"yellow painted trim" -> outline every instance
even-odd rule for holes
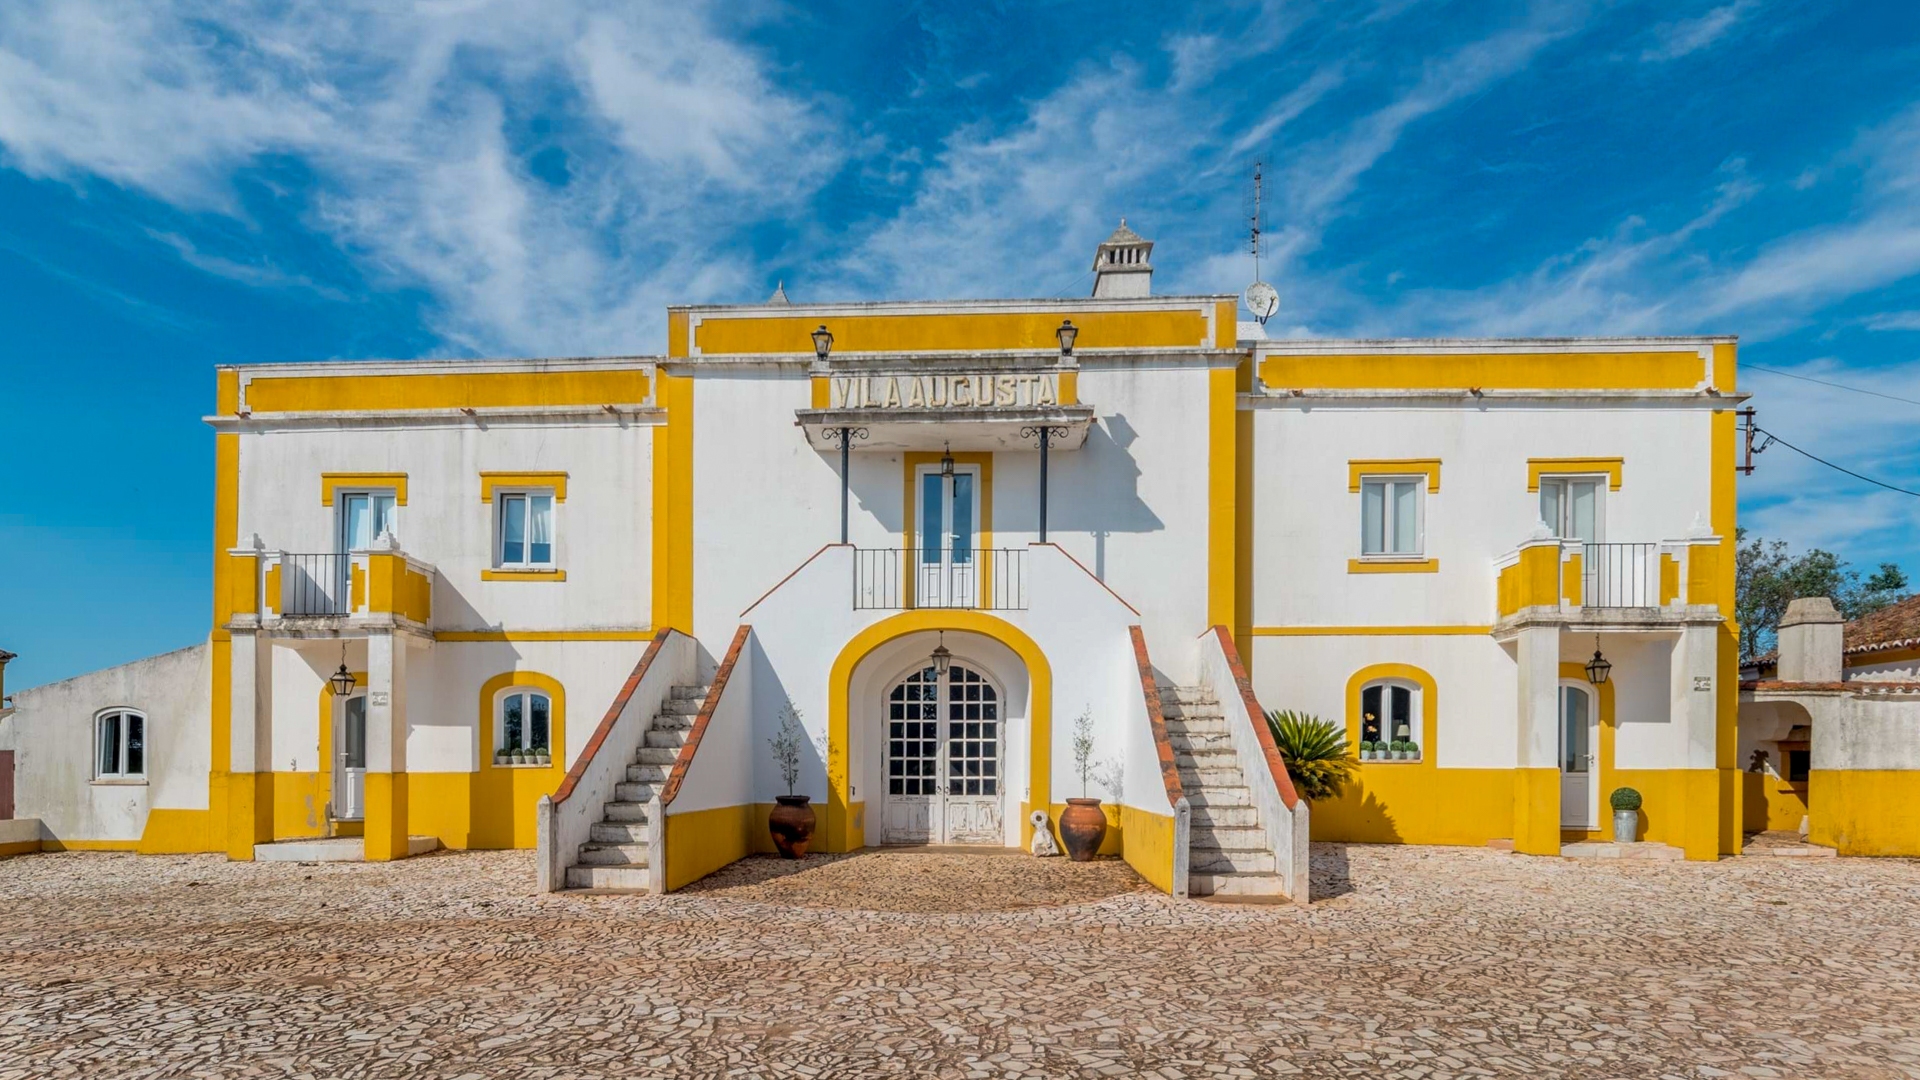
[[[872,352],[1037,350],[1058,348],[1057,330],[1063,319],[1071,319],[1079,330],[1076,348],[1203,347],[1210,344],[1207,315],[1195,307],[1144,311],[1048,311],[858,315],[704,314],[692,337],[703,354],[780,354],[813,356],[811,334],[822,323],[834,334],[834,354]],[[673,330],[674,313],[670,315],[669,353],[675,356]]]
[[[1434,558],[1422,560],[1377,560],[1349,559],[1347,569],[1350,574],[1420,573],[1437,573],[1439,569],[1439,560]]]
[[[369,770],[364,776],[366,804],[363,826],[363,860],[369,862],[392,861],[405,858],[410,854],[408,840],[409,806],[409,775],[405,773],[376,772]]]
[[[240,435],[222,431],[215,436],[215,469],[212,627],[210,633],[210,764],[208,780],[208,807],[200,829],[185,827],[176,819],[167,825],[180,831],[164,838],[171,841],[198,833],[205,851],[233,851],[228,838],[242,823],[235,820],[229,801],[229,781],[231,761],[232,677],[231,635],[225,628],[232,618],[232,562],[227,553],[238,545]],[[238,411],[239,371],[226,368],[216,373],[216,411],[230,416]],[[251,860],[251,844],[240,857]],[[251,827],[251,807],[245,822]],[[164,839],[156,834],[156,847]]]
[[[396,506],[406,506],[408,501],[408,473],[385,473],[343,472],[339,473],[323,473],[321,480],[321,506],[332,507],[335,503],[336,492],[340,489],[377,491],[391,489],[394,493]]]
[[[742,804],[682,813],[668,813],[665,817],[665,889],[673,892],[757,851],[756,835],[765,836],[765,830],[754,827],[766,820],[766,813],[757,804]]]
[[[551,489],[556,503],[565,503],[567,496],[568,473],[564,471],[535,471],[531,472],[480,472],[481,501],[491,504],[493,500],[496,489]]]
[[[271,773],[229,771],[226,779],[228,816],[227,823],[226,850],[230,861],[252,861],[254,844],[272,839],[273,778]]]
[[[438,631],[434,634],[435,640],[441,642],[535,642],[539,641],[596,642],[649,641],[655,632],[650,628],[626,630],[526,630]]]
[[[1580,553],[1573,553],[1563,560],[1561,567],[1561,595],[1568,604],[1579,605],[1583,603],[1584,581],[1582,570],[1584,556]]]
[[[332,833],[333,759],[336,696],[330,683],[323,680],[318,696],[318,761],[321,765],[319,790],[327,831],[320,835]],[[356,690],[363,691],[370,685],[366,671],[353,671]],[[274,839],[282,838],[277,818]],[[363,806],[363,822],[366,813]]]
[[[1077,370],[1066,370],[1060,372],[1058,376],[1058,389],[1059,405],[1073,405],[1079,403],[1077,391]]]
[[[980,558],[979,569],[978,597],[992,597],[992,560],[977,553],[993,550],[993,452],[961,452],[951,454],[956,466],[977,466],[979,482],[978,538],[976,558]],[[939,464],[944,454],[932,452],[907,452],[902,455],[905,519],[903,531],[906,565],[903,569],[902,581],[907,603],[912,603],[918,583],[916,537],[917,524],[920,516],[919,489],[916,479],[919,467]]]
[[[670,627],[689,634],[693,633],[693,459],[694,387],[690,376],[669,374],[664,368],[658,374],[657,403],[667,414],[667,424],[655,429],[653,455],[652,620],[656,627]]]
[[[1920,660],[1920,647],[1851,654],[1843,657],[1843,667],[1851,668],[1882,664],[1896,664]]]
[[[1599,787],[1594,827],[1587,838],[1597,840],[1611,840],[1611,810],[1608,800],[1615,787],[1634,785],[1621,783],[1615,766],[1617,725],[1615,706],[1615,685],[1611,682],[1595,685],[1588,681],[1584,665],[1577,662],[1562,662],[1559,666],[1559,678],[1579,683],[1596,698],[1598,744],[1595,748],[1596,767],[1592,778]],[[1643,815],[1643,830],[1647,818]]]
[[[1207,623],[1232,629],[1239,625],[1237,551],[1239,478],[1238,370],[1234,368],[1217,367],[1209,370],[1208,405],[1209,469],[1208,478]]]
[[[1564,458],[1529,458],[1527,463],[1528,469],[1528,492],[1539,492],[1543,476],[1570,475],[1594,475],[1605,474],[1608,478],[1608,489],[1614,491],[1620,490],[1623,482],[1624,459],[1619,457],[1568,457]]]
[[[810,408],[817,410],[823,410],[831,407],[831,379],[826,376],[811,376],[810,381]]]
[[[363,612],[367,601],[367,573],[357,561],[350,565],[349,572],[350,609],[355,612]]]
[[[260,610],[260,597],[259,592],[261,575],[259,567],[260,556],[253,554],[230,554],[231,565],[230,586],[232,590],[231,607],[233,611],[257,614]]]
[[[208,809],[151,808],[148,814],[137,849],[141,854],[184,854],[224,851],[224,838],[219,834]]]
[[[1920,770],[1814,770],[1810,773],[1808,789],[1810,841],[1835,848],[1843,855],[1920,857]]]
[[[1493,628],[1489,625],[1434,625],[1430,626],[1307,626],[1253,627],[1251,633],[1255,636],[1288,637],[1293,636],[1479,636],[1489,634]]]
[[[140,842],[136,840],[102,840],[74,839],[62,840],[56,839],[37,842],[40,851],[47,852],[78,851],[109,852],[138,852]]]
[[[432,581],[427,575],[413,569],[404,557],[393,553],[373,552],[367,556],[367,611],[374,613],[390,613],[423,624],[431,623]]]
[[[645,404],[649,397],[649,381],[645,370],[633,369],[435,374],[256,376],[247,385],[247,403],[253,415],[292,412],[365,412],[436,409],[538,407]]]
[[[486,581],[500,581],[504,582],[529,581],[562,582],[567,581],[567,572],[563,569],[539,570],[511,570],[486,568],[481,570],[481,580]]]
[[[1714,551],[1716,583],[1708,600],[1689,590],[1688,604],[1716,603],[1725,619],[1717,632],[1715,781],[1710,788],[1702,782],[1700,800],[1713,799],[1711,806],[1700,806],[1697,810],[1716,814],[1718,854],[1737,854],[1741,848],[1737,735],[1739,663],[1739,630],[1736,608],[1737,515],[1736,416],[1730,408],[1717,411],[1712,418],[1710,521],[1721,542]],[[1719,389],[1729,394],[1737,388],[1737,345],[1721,344],[1714,348],[1714,378]],[[1705,857],[1703,835],[1689,836],[1689,858]],[[1689,564],[1704,552],[1698,544],[1689,550]]]
[[[268,568],[265,574],[265,594],[264,598],[266,609],[269,613],[276,614],[280,613],[280,604],[282,596],[281,573],[281,565],[277,562]]]
[[[1717,545],[1691,545],[1688,555],[1687,576],[1687,602],[1691,605],[1713,605],[1720,603],[1721,576],[1720,572],[1721,550]]]
[[[1662,552],[1660,558],[1660,591],[1659,595],[1661,607],[1675,602],[1679,596],[1679,563],[1670,552]]]
[[[1213,333],[1213,346],[1219,349],[1234,349],[1237,344],[1237,315],[1238,299],[1233,300],[1220,300],[1215,303]]]
[[[853,835],[849,757],[851,718],[851,679],[859,662],[884,643],[908,634],[944,630],[976,633],[996,639],[1014,651],[1026,666],[1030,693],[1028,803],[1051,807],[1051,730],[1053,695],[1051,666],[1043,651],[1025,632],[1005,620],[982,612],[952,609],[918,609],[897,614],[866,627],[842,648],[832,666],[829,687],[828,745],[827,769],[829,785],[828,803],[822,807],[819,850],[829,852],[849,851]],[[1030,848],[1032,828],[1023,813],[1021,827],[1021,846]]]
[[[1393,679],[1414,683],[1421,688],[1420,741],[1421,757],[1417,761],[1395,762],[1362,762],[1362,773],[1373,767],[1396,769],[1433,769],[1437,758],[1438,700],[1437,682],[1429,672],[1416,666],[1397,663],[1377,663],[1362,668],[1350,675],[1346,689],[1347,717],[1347,744],[1357,752],[1362,726],[1362,694],[1367,684],[1378,680]],[[1392,732],[1387,732],[1388,740],[1393,738]]]
[[[39,853],[42,849],[42,842],[37,839],[33,840],[0,844],[0,858],[4,858],[34,853]]]
[[[1118,829],[1122,857],[1140,876],[1162,892],[1172,894],[1174,882],[1174,817],[1156,814],[1123,804],[1118,810]]]
[[[1530,389],[1553,390],[1606,389],[1693,389],[1706,380],[1705,362],[1696,351],[1554,353],[1270,355],[1260,365],[1260,376],[1266,387],[1281,389]]]
[[[1560,797],[1561,774],[1558,768],[1518,768],[1513,771],[1513,833],[1514,851],[1524,854],[1558,856],[1562,845],[1560,822]]]
[[[1425,475],[1428,493],[1438,493],[1440,489],[1441,460],[1437,458],[1415,459],[1358,459],[1349,461],[1349,492],[1360,493],[1364,478],[1380,478]]]

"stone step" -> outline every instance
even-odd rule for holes
[[[643,745],[647,747],[676,749],[684,745],[690,733],[690,727],[673,729],[653,728],[646,733]]]
[[[648,858],[648,845],[631,843],[600,843],[590,842],[581,845],[579,853],[580,863],[584,865],[646,867]]]
[[[1239,772],[1238,760],[1230,746],[1215,745],[1196,748],[1184,751],[1176,749],[1175,764],[1180,769],[1195,769],[1206,771],[1229,769]]]
[[[648,892],[651,872],[645,867],[587,865],[576,865],[567,868],[565,875],[565,886],[570,889],[593,889],[632,892]]]
[[[664,779],[635,781],[617,782],[614,789],[615,799],[620,803],[635,803],[644,805],[654,797],[658,788],[664,783]],[[654,768],[633,766],[629,768],[629,777],[637,770]],[[616,804],[609,802],[608,807]]]
[[[648,804],[646,801],[612,801],[604,804],[604,819],[609,822],[634,823],[646,824]],[[629,784],[616,786],[647,788],[651,790],[652,785],[635,785]]]
[[[1183,787],[1190,806],[1197,811],[1202,808],[1241,807],[1253,807],[1251,792],[1243,783],[1204,786],[1189,782],[1187,777],[1183,775]]]
[[[627,769],[627,781],[631,783],[664,783],[672,769],[670,764],[649,763],[630,764]],[[626,795],[616,795],[624,801],[628,801]]]
[[[1213,688],[1196,686],[1161,685],[1158,689],[1163,703],[1170,702],[1188,704],[1210,703],[1217,701],[1217,696]]]
[[[1191,850],[1190,863],[1190,872],[1207,873],[1273,873],[1276,869],[1274,857],[1270,851],[1235,851],[1195,847]]]
[[[1277,873],[1204,873],[1189,870],[1189,896],[1286,896],[1282,880]]]
[[[1229,826],[1209,825],[1204,827],[1196,825],[1191,829],[1191,846],[1193,850],[1212,849],[1235,851],[1250,851],[1271,850],[1265,830],[1253,825]]]
[[[709,685],[677,685],[671,687],[669,693],[669,700],[684,700],[703,701],[711,690]]]
[[[662,704],[657,715],[661,717],[676,716],[683,716],[691,718],[698,715],[703,704],[703,700],[670,698]]]
[[[677,761],[680,751],[678,747],[660,747],[649,744],[639,748],[633,760],[634,766],[663,766],[670,767]]]
[[[1177,720],[1224,720],[1224,712],[1218,703],[1183,703],[1162,701],[1162,717],[1169,722]]]
[[[1178,767],[1183,786],[1207,788],[1220,787],[1245,787],[1244,777],[1236,762],[1230,767],[1217,768],[1180,765]]]
[[[1191,825],[1196,834],[1201,828],[1240,827],[1257,827],[1259,823],[1257,810],[1250,805],[1194,805],[1190,793]]]
[[[691,715],[671,715],[661,714],[655,716],[648,731],[691,731],[695,718]]]
[[[589,840],[596,843],[619,844],[637,844],[644,845],[648,843],[650,830],[644,819],[637,821],[603,821],[590,825]]]
[[[1231,738],[1223,722],[1217,730],[1200,730],[1186,729],[1177,732],[1170,730],[1168,734],[1169,743],[1176,752],[1204,749],[1223,749],[1229,752],[1233,750]]]

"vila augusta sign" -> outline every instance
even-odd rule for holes
[[[1010,408],[1058,405],[1058,373],[1015,373],[1011,374],[965,374],[887,375],[864,377],[838,377],[831,379],[831,407],[877,409]]]

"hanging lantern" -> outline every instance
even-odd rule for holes
[[[1586,671],[1589,682],[1597,686],[1607,683],[1613,665],[1603,657],[1599,647],[1599,641],[1596,634],[1596,650],[1592,658],[1585,666]]]
[[[345,697],[351,694],[356,687],[357,681],[353,674],[349,672],[344,662],[328,680],[334,695],[338,697]]]
[[[945,479],[951,479],[955,474],[955,463],[950,451],[950,444],[946,444],[946,448],[943,451],[943,456],[940,460],[940,475]]]
[[[931,655],[931,663],[937,678],[944,678],[948,673],[952,660],[952,654],[944,645],[944,631],[940,635],[939,643]]]

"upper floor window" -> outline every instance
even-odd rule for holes
[[[1361,484],[1362,506],[1362,556],[1418,556],[1423,551],[1423,500],[1428,478],[1422,476],[1404,477],[1363,477]]]
[[[145,716],[136,710],[116,709],[100,713],[96,718],[96,779],[138,779],[146,776],[145,741]]]
[[[1540,519],[1558,538],[1594,543],[1600,542],[1604,521],[1604,494],[1607,482],[1604,477],[1542,477],[1540,483]]]
[[[529,688],[509,688],[498,697],[496,743],[498,754],[551,755],[551,700],[547,694]]]
[[[496,499],[496,566],[503,568],[551,568],[554,564],[554,495],[552,491],[518,491],[500,493]]]
[[[393,532],[396,500],[393,490],[343,491],[338,497],[339,538],[341,551],[365,550],[371,547],[374,540],[384,532]]]

